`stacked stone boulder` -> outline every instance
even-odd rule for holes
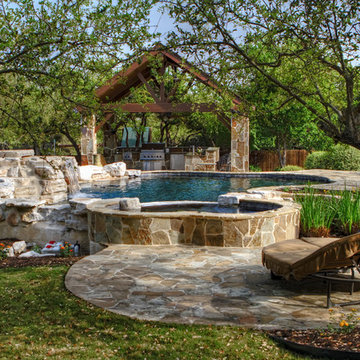
[[[80,189],[79,180],[91,181],[102,180],[110,180],[127,176],[141,176],[139,171],[126,170],[126,165],[122,162],[107,165],[103,167],[93,166],[78,167],[76,160],[72,157],[49,156],[43,157],[34,155],[32,150],[11,150],[9,151],[0,151],[0,239],[11,238],[21,239],[42,246],[51,241],[67,241],[73,244],[77,241],[80,245],[84,255],[89,252],[88,226],[86,205],[90,203],[96,199],[69,199],[69,194],[75,193]]]
[[[110,180],[112,179],[121,178],[125,176],[128,177],[137,177],[141,176],[141,170],[127,170],[125,162],[116,162],[103,166],[105,167],[92,165],[82,166],[79,169],[79,179],[82,181]]]
[[[11,199],[11,198],[22,199],[28,199],[40,201],[44,201],[49,204],[56,203],[67,200],[69,193],[73,193],[79,190],[77,165],[76,160],[72,157],[64,157],[50,156],[44,157],[30,156],[16,158],[6,157],[0,158],[0,198]]]

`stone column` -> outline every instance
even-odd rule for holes
[[[117,134],[117,132],[112,129],[110,120],[103,125],[103,154],[107,164],[115,162],[115,151],[118,145]]]
[[[93,155],[97,154],[97,142],[95,129],[96,123],[96,118],[93,114],[89,123],[85,126],[81,128],[81,155],[82,165],[88,165],[93,164]]]
[[[231,123],[231,172],[245,172],[249,171],[249,120],[247,117],[234,114]]]

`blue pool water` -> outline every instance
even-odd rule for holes
[[[269,178],[234,178],[212,177],[187,177],[166,177],[146,178],[130,180],[119,185],[102,186],[98,185],[87,185],[81,189],[81,193],[76,195],[76,197],[82,196],[100,198],[106,199],[120,197],[139,197],[141,202],[186,200],[209,201],[217,201],[218,195],[230,192],[240,192],[253,187],[292,185],[306,184],[309,180],[296,180]]]

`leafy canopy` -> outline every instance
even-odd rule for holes
[[[269,1],[247,0],[173,0],[175,1],[162,1],[177,24],[177,29],[169,35],[169,45],[180,48],[206,69],[214,72],[228,84],[247,83],[247,69],[251,68],[286,93],[289,100],[294,99],[316,116],[318,126],[334,139],[360,148],[360,87],[359,76],[360,10],[360,0],[275,0]],[[302,81],[293,82],[293,77],[287,76],[287,72],[298,75]],[[272,72],[274,68],[283,69],[287,71]]]

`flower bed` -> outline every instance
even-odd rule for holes
[[[9,256],[9,250],[17,240],[15,239],[5,239],[0,241],[0,268],[8,268],[12,267],[16,268],[28,266],[42,266],[65,265],[72,265],[83,257],[77,256],[78,257],[73,256],[72,244],[65,242],[62,250],[60,247],[61,252],[59,256],[49,256],[37,257],[33,256],[29,257],[21,257],[16,254],[13,256]],[[44,247],[50,249],[55,245],[55,241],[47,243],[49,244]],[[41,247],[37,246],[31,248],[36,250],[41,251]]]
[[[268,334],[275,340],[293,350],[302,352],[317,356],[325,356],[336,359],[360,359],[360,327],[358,326],[360,322],[359,311],[354,308],[348,312],[336,309],[329,309],[330,317],[330,322],[326,329],[285,330],[279,330],[269,331]]]

